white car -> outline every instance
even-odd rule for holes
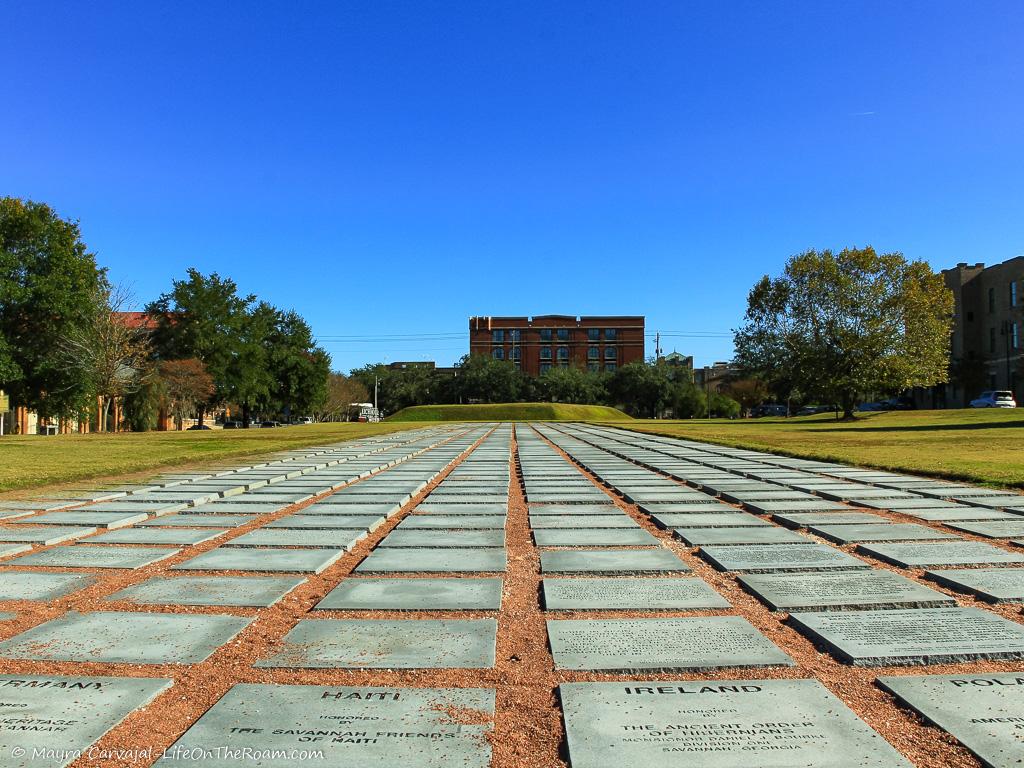
[[[970,401],[970,407],[975,408],[1016,408],[1017,406],[1013,393],[1009,391],[985,391],[976,399]]]

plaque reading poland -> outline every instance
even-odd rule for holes
[[[205,768],[238,768],[243,762],[236,756],[248,749],[261,768],[293,768],[306,762],[319,766],[357,766],[361,768],[488,768],[491,749],[487,736],[493,725],[494,691],[481,689],[346,688],[325,686],[240,684],[236,685],[194,724],[165,754],[159,764],[172,763],[185,765],[199,763]],[[302,753],[323,755],[301,760]]]
[[[954,663],[985,659],[1024,660],[1024,626],[980,609],[958,608],[859,611],[854,613],[792,613],[789,620],[799,631],[824,646],[841,661],[860,666]]]
[[[547,628],[556,669],[589,670],[612,672],[678,671],[683,670],[697,671],[733,667],[793,666],[792,659],[742,617],[726,616],[703,618],[651,618],[596,620],[548,620]]]
[[[571,768],[619,768],[642,765],[662,768],[910,768],[911,764],[815,679],[788,680],[740,680],[577,683],[564,683],[558,687],[565,721]]]
[[[85,751],[98,739],[134,710],[147,704],[173,683],[167,679],[135,679],[108,677],[71,677],[40,675],[1,675],[0,681],[0,763],[6,768],[30,768],[34,766],[64,766],[76,760],[76,750]]]
[[[884,677],[878,678],[878,684],[893,695],[904,705],[914,710],[926,720],[950,734],[977,756],[985,766],[993,768],[1019,768],[1024,762],[1024,672],[1003,674],[968,673],[963,675]]]

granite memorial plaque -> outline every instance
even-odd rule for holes
[[[105,599],[112,601],[123,600],[141,604],[163,605],[254,607],[269,607],[277,602],[293,589],[303,583],[305,579],[300,577],[266,577],[177,576],[173,577],[156,577],[114,593]]]
[[[502,580],[498,578],[348,578],[333,589],[315,606],[315,610],[390,610],[411,611],[434,610],[467,610],[496,611],[500,609],[502,593]]]
[[[872,666],[938,664],[997,659],[1024,660],[1024,627],[983,609],[954,607],[950,608],[926,608],[906,610],[873,610],[844,613],[791,613],[789,620],[799,631],[823,646],[840,661],[857,666]]]
[[[0,600],[6,601],[15,600],[28,600],[49,601],[91,585],[96,582],[96,577],[88,574],[33,572],[0,571]]]
[[[702,547],[699,551],[700,555],[720,570],[753,573],[764,573],[794,571],[815,571],[869,569],[869,564],[830,546],[812,543],[795,545],[782,544],[760,545],[717,545]]]
[[[736,680],[564,683],[558,687],[565,720],[569,757],[572,768],[618,768],[626,766],[648,766],[658,768],[912,768],[911,764],[815,679],[786,680]]]
[[[947,540],[959,538],[953,534],[941,532],[926,526],[910,523],[897,523],[885,522],[880,524],[828,525],[816,525],[808,527],[811,533],[841,544],[861,542],[879,542],[925,540]]]
[[[489,668],[494,666],[497,622],[493,619],[453,620],[408,619],[395,621],[348,619],[307,619],[299,622],[283,639],[281,649],[270,658],[256,662],[255,666],[265,668],[409,669]]]
[[[550,611],[595,610],[679,611],[701,609],[727,609],[732,605],[702,580],[689,577],[671,578],[547,578],[543,580],[544,607]]]
[[[418,573],[503,572],[506,568],[506,555],[504,549],[494,548],[442,548],[436,549],[391,547],[378,549],[370,553],[354,570],[358,573]]]
[[[221,547],[200,554],[178,565],[172,566],[172,570],[223,570],[236,571],[320,573],[346,554],[344,550],[268,548]]]
[[[665,548],[646,550],[579,550],[545,551],[540,552],[541,573],[611,574],[681,573],[690,571],[688,566],[673,553]]]
[[[775,611],[825,611],[871,609],[955,606],[957,602],[953,598],[892,572],[879,570],[823,573],[782,573],[741,575],[738,579],[741,584]]]
[[[695,528],[678,528],[673,531],[674,536],[690,546],[756,544],[815,544],[812,540],[790,530],[774,526],[765,527]]]
[[[1006,551],[983,542],[956,540],[956,541],[925,543],[892,543],[862,544],[857,546],[857,551],[897,566],[908,568],[953,565],[1024,564],[1024,556]]]
[[[947,732],[974,754],[988,768],[1015,768],[1024,764],[1024,672],[1003,674],[968,673],[961,675],[947,675],[880,677],[877,685],[891,694],[903,705],[917,712],[923,719]]]
[[[83,614],[72,611],[59,618],[45,622],[0,643],[0,657],[14,659],[142,664],[161,664],[168,663],[189,664],[201,662],[243,630],[252,619],[227,615],[112,612],[95,612]]]
[[[1024,568],[973,568],[964,569],[928,570],[925,576],[950,589],[971,594],[990,603],[1013,602],[1024,602]]]
[[[173,556],[182,550],[176,548],[168,547],[92,545],[76,544],[67,546],[62,546],[21,556],[11,563],[21,566],[137,569]]]
[[[553,529],[534,529],[533,534],[537,547],[572,547],[605,546],[651,546],[659,544],[659,539],[642,529],[600,529],[578,528],[569,530]]]

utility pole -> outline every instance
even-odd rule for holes
[[[708,366],[704,366],[704,371],[705,385],[706,393],[707,415],[708,420],[710,420],[711,416],[710,385],[709,370]]]
[[[656,332],[656,344],[655,346],[656,360],[660,360],[661,356],[660,341],[660,332]]]
[[[376,417],[379,419],[378,398],[378,377],[379,376],[375,375],[374,390],[374,409]]]

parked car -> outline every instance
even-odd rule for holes
[[[827,405],[808,405],[799,410],[796,415],[801,416],[813,415],[835,411],[835,406]]]
[[[975,408],[1016,408],[1017,406],[1013,393],[1009,391],[985,391],[977,398],[970,402],[970,407]]]
[[[753,409],[751,415],[754,417],[783,417],[787,415],[787,406],[779,404],[763,404]]]
[[[856,407],[859,412],[866,412],[883,411],[888,409],[886,402],[863,402]]]
[[[245,428],[244,422],[240,421],[226,421],[223,425],[223,429],[240,429]]]
[[[209,430],[212,428],[208,425],[204,424],[196,424],[188,427],[186,431],[201,430]]]
[[[306,425],[315,423],[313,417],[300,417],[293,422],[297,425]]]

